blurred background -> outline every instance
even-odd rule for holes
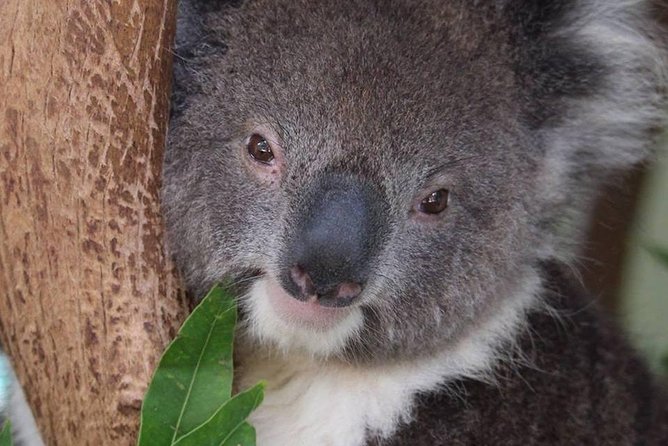
[[[660,144],[659,159],[652,165],[632,171],[603,193],[599,201],[580,265],[585,284],[603,306],[610,310],[626,327],[632,342],[645,354],[653,368],[668,377],[668,261],[665,257],[668,253],[668,136],[664,135]]]

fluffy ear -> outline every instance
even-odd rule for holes
[[[179,113],[187,106],[186,102],[188,97],[198,93],[199,87],[197,64],[198,58],[224,53],[226,48],[224,42],[220,40],[220,33],[212,33],[208,28],[207,24],[208,14],[212,12],[217,12],[228,7],[237,7],[241,4],[241,0],[180,0],[178,4],[176,37],[174,47],[174,54],[173,91],[171,105],[172,116]]]
[[[178,3],[176,35],[174,45],[174,57],[173,80],[171,104],[171,116],[180,114],[185,107],[186,100],[191,94],[195,93],[194,76],[196,72],[191,65],[191,60],[195,49],[203,37],[203,18],[197,6],[197,2],[193,0],[180,0]]]
[[[551,157],[574,175],[622,169],[649,158],[657,136],[665,124],[667,107],[666,98],[666,70],[668,59],[666,48],[666,35],[658,20],[659,15],[652,1],[645,0],[526,0],[514,2],[524,4],[524,13],[519,12],[525,37],[539,43],[532,50],[533,87],[547,112],[537,118],[542,121],[542,136]],[[560,110],[552,116],[551,110]]]
[[[542,203],[537,213],[537,228],[542,228],[545,244],[541,249],[546,257],[558,257],[567,262],[576,252],[589,218],[595,193],[603,181],[616,180],[616,174],[652,157],[656,139],[666,123],[666,68],[668,61],[665,35],[651,2],[647,0],[503,0],[504,10],[518,42],[518,78],[524,90],[524,108],[527,112],[526,125],[534,130],[538,171],[537,193]]]
[[[219,12],[224,9],[230,7],[239,7],[242,2],[241,0],[179,0],[178,4],[177,23],[176,41],[175,46],[178,51],[190,52],[195,51],[196,47],[206,43],[207,36],[206,35],[205,26],[208,14],[214,12]]]

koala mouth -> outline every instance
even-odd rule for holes
[[[314,295],[312,299],[302,301],[295,298],[286,291],[284,289],[277,280],[269,276],[265,277],[267,299],[273,313],[281,320],[286,323],[299,325],[318,330],[325,330],[338,324],[350,314],[352,308],[346,307],[341,308],[320,305]]]

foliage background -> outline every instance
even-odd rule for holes
[[[620,313],[622,319],[627,326],[632,340],[648,357],[652,366],[668,375],[668,266],[660,261],[658,257],[649,251],[653,247],[668,249],[668,137],[664,136],[661,146],[659,161],[650,169],[646,178],[637,213],[628,243],[628,247],[623,285],[621,290]]]

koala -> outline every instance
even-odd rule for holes
[[[248,0],[242,1],[180,0],[171,120],[164,166],[163,200],[169,246],[191,294],[198,299],[214,282],[231,279],[240,304],[235,385],[241,389],[263,378],[268,381],[265,401],[252,416],[259,446],[310,445],[668,445],[668,397],[629,345],[615,322],[598,309],[577,279],[574,267],[597,189],[651,156],[654,140],[665,122],[667,56],[664,36],[651,2],[640,0]]]

